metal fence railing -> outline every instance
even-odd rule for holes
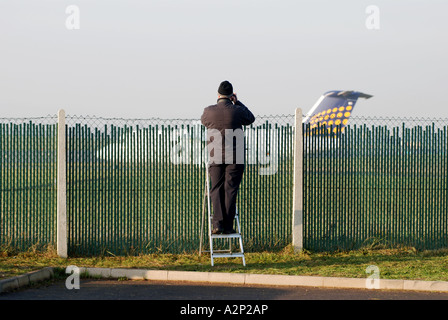
[[[378,244],[395,246],[400,245],[411,246],[421,249],[434,249],[448,247],[448,149],[447,122],[433,122],[426,125],[402,122],[388,125],[384,123],[373,125],[364,124],[345,127],[343,135],[328,134],[328,128],[322,127],[311,129],[309,125],[305,125],[304,144],[305,153],[304,162],[304,239],[305,247],[317,250],[351,249]]]
[[[25,250],[31,247],[45,247],[49,245],[55,245],[56,223],[55,225],[56,202],[56,117],[49,116],[40,118],[24,119],[0,119],[0,245]]]
[[[205,179],[205,151],[206,139],[204,127],[196,120],[178,120],[144,119],[134,120],[67,117],[67,202],[69,254],[96,254],[108,251],[117,254],[136,252],[181,252],[199,250],[200,223]],[[247,150],[247,164],[238,199],[238,203],[247,250],[274,249],[284,247],[290,240],[291,193],[293,126],[276,122],[271,118],[265,118],[246,128]]]
[[[160,252],[192,252],[198,250],[205,177],[205,132],[198,119],[127,119],[67,116],[65,129],[67,237],[69,255],[130,254]],[[309,250],[353,249],[378,243],[391,246],[406,245],[427,249],[448,247],[448,144],[446,119],[422,119],[353,117],[343,132],[334,134],[323,127],[312,128],[303,124],[303,246]],[[56,225],[57,117],[49,116],[30,119],[0,119],[0,245],[25,250],[31,246],[56,245]],[[241,225],[246,251],[278,250],[291,243],[293,200],[294,139],[294,115],[260,116],[253,125],[246,127],[246,167],[238,198]]]

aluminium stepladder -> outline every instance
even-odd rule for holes
[[[202,216],[201,222],[200,233],[200,241],[199,256],[203,252],[210,252],[211,266],[214,266],[214,258],[235,257],[241,257],[242,259],[243,266],[246,266],[243,246],[240,223],[238,213],[238,209],[236,209],[235,221],[237,229],[237,233],[229,234],[212,234],[212,224],[211,205],[210,194],[209,169],[209,164],[205,162],[206,170],[206,175],[204,193]],[[210,251],[202,250],[204,224],[205,211],[207,208],[208,224],[208,229]],[[228,239],[228,250],[214,250],[214,239]],[[238,252],[233,252],[231,243],[232,239],[238,239],[240,251]]]

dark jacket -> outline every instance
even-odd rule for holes
[[[245,152],[244,139],[242,146],[239,142],[239,139],[233,139],[234,141],[231,146],[225,144],[225,129],[232,129],[236,132],[244,126],[252,124],[255,120],[255,118],[251,111],[241,102],[237,101],[234,106],[230,99],[222,98],[218,100],[217,104],[206,107],[201,117],[202,124],[208,129],[218,129],[221,133],[223,150],[222,159],[222,163],[239,163],[236,158],[242,151],[243,159],[245,156]],[[231,147],[233,150],[233,159],[227,158],[225,156],[227,152],[229,157]],[[215,153],[211,150],[209,156],[213,157]],[[207,140],[210,141],[210,136]]]

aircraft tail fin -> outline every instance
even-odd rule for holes
[[[321,96],[316,103],[310,110],[304,119],[302,123],[310,124],[312,129],[319,125],[323,126],[324,125],[328,127],[328,129],[336,133],[340,130],[343,131],[350,118],[358,98],[363,98],[368,99],[372,97],[371,95],[355,91],[346,91],[336,90],[334,91],[328,91]]]

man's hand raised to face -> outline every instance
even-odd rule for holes
[[[234,104],[238,101],[237,96],[235,93],[230,97],[230,99]]]

